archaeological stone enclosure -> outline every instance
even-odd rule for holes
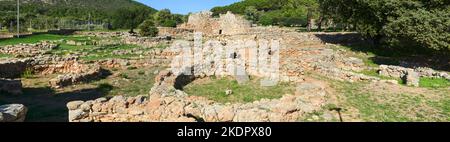
[[[354,109],[352,105],[341,105],[348,108],[342,113],[337,111],[341,102],[340,94],[351,94],[347,92],[341,92],[336,85],[356,83],[367,84],[362,90],[370,90],[381,95],[393,90],[403,93],[418,92],[426,94],[434,92],[419,85],[422,78],[437,78],[450,81],[450,76],[447,71],[441,71],[426,67],[391,65],[368,66],[366,59],[360,57],[368,55],[340,47],[346,45],[354,45],[366,42],[359,34],[350,32],[299,32],[294,29],[272,26],[265,27],[254,25],[242,16],[230,12],[214,17],[211,12],[198,12],[190,15],[187,22],[172,28],[160,27],[158,37],[143,37],[125,32],[98,32],[82,31],[74,33],[74,39],[43,40],[36,43],[25,43],[10,45],[0,45],[0,54],[7,54],[12,56],[7,58],[0,58],[0,98],[7,95],[9,101],[20,100],[26,104],[4,104],[0,102],[0,122],[10,122],[27,121],[27,113],[34,118],[40,107],[26,108],[34,99],[21,100],[21,97],[33,96],[44,89],[42,96],[53,95],[64,98],[56,100],[59,108],[49,108],[50,113],[58,110],[60,118],[70,122],[286,122],[309,121],[338,121],[343,119],[349,121],[364,121],[361,117],[362,113]],[[222,78],[229,79],[240,85],[254,85],[253,91],[266,87],[283,85],[292,86],[291,91],[278,93],[279,97],[242,101],[234,101],[224,102],[202,96],[195,95],[195,91],[189,92],[191,86]],[[223,84],[227,89],[219,90],[220,94],[209,94],[213,96],[232,97],[242,93],[227,84]],[[438,121],[447,119],[439,110],[432,110],[432,114]],[[136,89],[138,93],[130,95],[130,86],[146,86]],[[449,85],[436,92],[449,95]],[[105,89],[116,94],[112,95],[105,94]],[[39,94],[36,98],[46,99],[51,97],[41,97]],[[371,74],[364,72],[368,70],[375,71]],[[53,102],[41,101],[47,105]],[[74,96],[65,98],[64,95]]]

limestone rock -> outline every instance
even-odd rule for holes
[[[49,83],[53,88],[60,88],[68,86],[75,84],[83,83],[99,79],[103,76],[107,75],[106,71],[99,66],[97,65],[92,66],[94,67],[88,67],[90,68],[89,70],[81,71],[80,72],[82,73],[70,73],[62,75],[60,75],[55,78],[50,80]]]
[[[408,70],[405,78],[406,82],[407,85],[410,86],[418,87],[419,86],[419,82],[420,78],[418,74],[418,73],[411,69],[409,70]]]
[[[1,105],[0,108],[0,122],[22,122],[25,120],[28,109],[24,105],[20,104],[8,104],[6,105]]]
[[[83,111],[84,110],[78,109],[74,110],[70,110],[69,112],[68,119],[69,117],[69,122],[72,122],[76,120],[84,117],[88,115],[88,113]]]
[[[232,95],[233,91],[229,89],[225,91],[225,93],[227,96]]]
[[[85,101],[73,101],[68,103],[66,104],[68,105],[66,105],[69,110],[74,110],[79,108],[84,102]]]

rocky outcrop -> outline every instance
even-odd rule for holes
[[[17,95],[22,94],[22,85],[21,80],[17,80],[3,79],[0,78],[0,92],[5,92],[10,94]]]
[[[0,122],[22,122],[25,120],[28,108],[21,104],[8,104],[6,105],[1,105],[0,108]]]

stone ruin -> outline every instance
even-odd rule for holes
[[[9,54],[21,57],[33,57],[33,56],[45,54],[47,52],[53,49],[58,47],[58,45],[56,44],[51,43],[47,41],[46,41],[35,44],[24,44],[12,45],[8,45],[1,47],[0,48],[0,53],[7,54]]]
[[[177,43],[164,51],[179,51],[172,54],[171,58],[171,68],[165,71],[161,71],[155,79],[155,83],[148,96],[129,97],[117,96],[109,99],[105,98],[87,101],[75,101],[67,104],[70,122],[112,122],[131,121],[150,122],[157,121],[228,122],[289,122],[296,121],[305,114],[319,109],[327,103],[326,99],[329,94],[326,90],[326,84],[305,82],[304,76],[305,72],[319,72],[326,76],[340,80],[353,81],[369,80],[376,81],[384,81],[378,78],[355,73],[353,71],[362,70],[363,60],[345,57],[342,52],[325,47],[324,40],[335,42],[348,42],[348,37],[359,37],[354,35],[349,35],[299,33],[294,31],[274,27],[270,28],[252,27],[238,16],[228,13],[218,18],[212,18],[211,13],[205,12],[191,15],[188,23],[179,26],[175,29],[189,29],[179,31],[203,32],[206,41],[213,40],[218,42],[208,42],[200,49],[193,49],[193,53],[201,53],[201,58],[204,62],[194,64],[187,66],[177,66],[177,63],[185,61],[181,56]],[[259,53],[264,54],[271,58],[276,55],[280,55],[280,71],[279,81],[298,84],[296,94],[285,95],[279,99],[264,99],[250,103],[240,103],[224,104],[215,102],[202,97],[190,96],[183,91],[183,87],[196,79],[212,76],[217,76],[221,77],[232,76],[240,82],[245,82],[250,75],[260,78],[272,78],[277,73],[275,68],[270,68],[261,72],[253,69],[246,57],[251,56],[255,50]],[[266,48],[260,45],[265,39],[269,39],[269,44],[272,39],[280,40],[281,45],[279,49]],[[220,71],[219,68],[227,69],[228,63],[243,67],[245,74],[237,75],[235,71],[226,72]],[[257,46],[253,49],[242,46],[245,41],[255,42]],[[133,37],[135,42],[129,43],[147,43],[152,42]],[[212,49],[222,48],[224,55],[216,55]],[[234,52],[225,52],[230,45],[239,45],[235,47]],[[193,37],[184,37],[189,41],[194,41]],[[225,61],[218,64],[214,61]],[[232,23],[226,26],[227,22]],[[230,26],[225,29],[220,28]],[[338,38],[342,36],[346,38]]]
[[[60,75],[59,75],[55,78],[50,80],[49,83],[51,87],[56,88],[60,88],[76,84],[85,83],[95,80],[101,79],[109,74],[106,70],[102,69],[99,65],[93,64],[95,65],[85,65],[77,63],[77,62],[73,63],[73,61],[71,62],[67,62],[63,64],[63,65],[56,68],[51,68],[51,70],[56,70],[61,69],[59,72],[64,74]]]
[[[328,93],[324,90],[324,86],[313,84],[306,84],[299,85],[299,92],[295,95],[288,95],[278,99],[265,99],[250,103],[223,104],[214,102],[201,97],[189,96],[181,90],[175,88],[180,84],[184,84],[183,80],[178,78],[184,78],[183,74],[177,75],[167,70],[162,72],[155,78],[156,82],[148,97],[143,96],[131,97],[116,96],[110,99],[102,98],[85,102],[81,101],[75,101],[67,104],[69,111],[69,122],[121,122],[125,121],[140,122],[159,122],[163,121],[168,122],[292,122],[297,121],[304,114],[321,108]]]
[[[413,86],[418,87],[419,85],[420,77],[438,78],[442,78],[446,79],[450,81],[450,76],[448,73],[444,72],[439,72],[429,68],[422,68],[424,67],[412,69],[413,68],[407,68],[399,66],[387,65],[381,65],[379,68],[378,73],[382,76],[397,78],[401,79],[409,86]]]
[[[21,94],[21,85],[20,80],[16,79],[21,77],[24,72],[27,72],[45,75],[52,74],[63,74],[49,81],[50,85],[55,88],[59,88],[79,83],[87,82],[89,81],[98,79],[105,75],[105,70],[98,65],[92,65],[80,63],[77,56],[68,56],[64,57],[49,55],[42,55],[40,54],[33,57],[24,58],[20,59],[8,59],[0,61],[0,75],[1,83],[0,81],[1,90],[13,94]]]
[[[28,65],[27,64],[29,60],[27,59],[20,60],[16,59],[12,59],[14,60],[1,60],[0,63],[0,93],[4,93],[3,92],[16,95],[22,94],[22,84],[20,79],[15,79],[21,77],[22,72],[24,72]]]
[[[214,102],[201,97],[190,96],[181,90],[184,86],[196,79],[211,76],[235,76],[238,78],[234,72],[219,72],[216,67],[220,66],[227,68],[226,64],[211,65],[211,60],[216,59],[243,66],[248,75],[263,77],[270,77],[274,72],[267,70],[262,73],[254,70],[250,67],[244,65],[248,60],[243,56],[248,56],[247,51],[252,49],[237,46],[235,52],[221,55],[214,54],[212,49],[222,47],[224,51],[228,47],[211,44],[206,44],[205,49],[200,49],[202,53],[204,62],[190,66],[174,66],[169,70],[161,71],[155,79],[155,83],[148,96],[130,97],[117,96],[110,99],[102,98],[85,102],[81,101],[75,101],[67,104],[69,111],[69,122],[106,122],[139,121],[144,122],[163,121],[200,122],[204,121],[211,122],[289,122],[296,121],[303,115],[314,111],[321,108],[326,102],[325,98],[329,95],[325,90],[323,85],[307,83],[300,83],[297,91],[295,95],[286,95],[279,99],[265,99],[250,103],[245,103],[223,104]],[[274,49],[257,46],[255,50],[268,55],[277,55],[274,53],[281,52]],[[234,39],[225,38],[218,40],[226,45],[238,44],[240,43],[233,43]],[[173,58],[172,64],[176,64],[183,61],[181,54],[179,54]],[[296,74],[285,78],[287,82],[292,81],[300,80]],[[246,38],[259,42],[258,38],[250,36]],[[177,48],[176,44],[170,48]],[[195,71],[188,74],[185,74],[190,71]],[[243,39],[240,36],[235,38]],[[191,70],[194,68],[198,70]]]
[[[243,16],[236,15],[230,12],[225,13],[227,14],[222,14],[217,18],[213,17],[213,13],[208,11],[196,13],[189,15],[188,22],[180,25],[176,28],[161,28],[159,35],[169,35],[184,34],[187,32],[201,32],[207,35],[227,35],[244,34],[248,32],[252,25],[250,21],[246,20]]]

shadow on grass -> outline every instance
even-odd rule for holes
[[[48,87],[40,88],[24,88],[23,91],[24,93],[21,95],[16,95],[4,94],[0,95],[0,103],[11,104],[15,103],[22,104],[28,107],[27,117],[25,121],[30,122],[68,122],[68,109],[66,108],[66,104],[71,101],[80,100],[84,101],[96,99],[107,95],[112,88],[104,85],[100,85],[95,88],[78,90],[70,92],[57,93],[52,89]]]
[[[372,54],[375,56],[368,58],[373,63],[379,65],[394,65],[406,67],[411,68],[424,67],[431,68],[435,70],[450,71],[450,58],[449,54],[444,51],[437,51],[430,49],[423,48],[403,47],[393,48],[378,46],[376,46],[372,40],[365,39],[360,35],[356,33],[345,33],[341,34],[337,33],[335,34],[317,33],[316,36],[321,39],[325,43],[338,44],[342,45],[346,47],[350,50],[356,52],[360,52],[365,53]]]

